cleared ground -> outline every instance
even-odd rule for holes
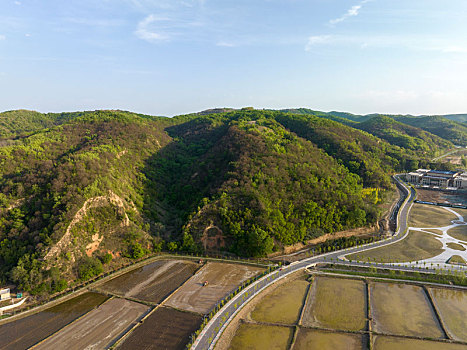
[[[289,327],[271,326],[258,325],[243,323],[239,327],[230,345],[229,349],[236,350],[280,350],[287,349],[292,340],[293,332],[293,328]]]
[[[441,242],[429,234],[416,231],[410,231],[407,237],[403,240],[393,244],[379,248],[373,249],[365,252],[348,255],[347,258],[353,260],[368,261],[385,262],[407,262],[427,259],[441,254],[443,251]]]
[[[441,207],[433,206],[432,205],[414,204],[410,211],[408,224],[412,227],[422,227],[426,228],[433,227],[442,227],[450,225],[452,220],[459,219],[454,214]]]
[[[298,333],[295,345],[293,349],[296,350],[358,350],[362,349],[363,343],[362,335],[356,334],[335,333],[301,328]]]
[[[297,324],[309,284],[308,282],[302,279],[297,279],[281,286],[273,291],[271,294],[265,296],[253,311],[250,316],[258,322],[281,323],[293,325],[292,324]]]
[[[108,299],[107,297],[96,293],[85,293],[46,310],[0,326],[0,349],[24,349],[28,348],[49,336],[74,320],[85,314]]]
[[[263,268],[249,266],[237,264],[217,263],[209,262],[201,269],[168,299],[166,305],[181,309],[204,314],[209,313],[217,303],[220,300],[236,288],[244,281],[263,271]],[[205,281],[209,282],[207,286],[202,286]]]
[[[413,339],[402,338],[383,336],[376,336],[374,344],[373,349],[378,350],[465,350],[467,346],[458,344],[451,344],[443,342],[428,341]]]
[[[126,331],[130,325],[135,323],[141,316],[149,310],[147,306],[126,300],[117,298],[109,300],[95,309],[91,311],[83,317],[73,322],[39,344],[35,349],[65,349],[70,350],[93,349],[103,349],[110,345],[112,341]]]
[[[367,307],[366,300],[366,286],[363,281],[350,279],[339,278],[317,277],[312,284],[311,297],[305,311],[302,322],[304,326],[308,326],[321,327],[342,330],[349,330],[354,331],[363,330],[366,326],[366,311]]]
[[[152,302],[159,303],[172,292],[192,276],[199,267],[199,265],[190,261],[170,260],[159,260],[115,278],[101,286],[100,289],[125,297],[131,297],[142,300]]]
[[[447,232],[450,236],[465,242],[467,242],[467,225],[462,225],[455,227],[448,230]]]
[[[467,291],[435,288],[430,288],[430,292],[439,311],[441,317],[450,334],[458,340],[467,342]]]
[[[164,307],[159,307],[139,326],[133,331],[130,335],[118,348],[124,350],[146,349],[144,350],[157,349],[184,350],[191,334],[198,329],[201,324],[202,320],[201,316]]]
[[[441,338],[443,334],[439,327],[428,299],[425,293],[421,287],[410,285],[386,283],[372,283],[370,287],[371,299],[372,321],[375,331],[382,333],[387,333],[397,335],[418,336],[422,337]]]

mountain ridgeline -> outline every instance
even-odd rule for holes
[[[315,238],[325,234],[375,224],[381,214],[379,205],[391,186],[390,177],[392,173],[430,165],[429,160],[451,147],[451,142],[414,126],[408,126],[390,118],[380,117],[358,122],[341,123],[343,117],[291,112],[248,110],[216,110],[206,113],[164,118],[119,111],[105,111],[47,114],[25,111],[14,111],[1,114],[0,161],[0,282],[12,281],[24,290],[39,294],[60,291],[72,280],[85,280],[117,265],[162,249],[195,253],[222,253],[243,256],[265,256],[285,246]]]

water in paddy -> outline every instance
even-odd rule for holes
[[[457,340],[467,342],[467,291],[463,290],[458,290],[435,288],[430,288],[430,292],[438,309],[444,324],[451,336]]]

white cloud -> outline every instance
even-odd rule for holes
[[[317,36],[311,36],[309,37],[306,45],[305,48],[306,51],[310,51],[313,46],[316,45],[322,44],[326,44],[330,42],[332,38],[330,35],[321,35]]]
[[[216,46],[225,47],[234,47],[237,45],[235,44],[230,42],[224,41],[220,41],[216,43]]]
[[[4,35],[0,35],[0,40],[6,40],[6,36]]]
[[[170,21],[170,18],[161,17],[157,17],[151,14],[138,23],[137,29],[134,34],[139,38],[150,42],[163,41],[167,41],[171,37],[167,33],[157,32],[155,23],[166,21]]]
[[[328,22],[332,25],[334,25],[344,21],[350,17],[358,16],[359,13],[364,4],[372,0],[363,0],[357,5],[352,6],[345,14],[340,17],[331,20]]]
[[[23,4],[19,1],[14,1],[14,4],[19,6]]]

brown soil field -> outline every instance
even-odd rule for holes
[[[181,309],[204,314],[209,313],[219,300],[220,300],[244,281],[263,271],[263,268],[249,266],[237,264],[231,264],[209,262],[201,269],[167,300],[166,305]],[[205,281],[209,282],[207,286],[202,286]]]
[[[467,346],[460,344],[452,344],[444,342],[428,341],[423,340],[402,338],[387,336],[381,336],[377,335],[375,338],[373,349],[378,350],[465,350]]]
[[[0,349],[16,349],[20,350],[28,348],[49,336],[71,322],[85,314],[108,299],[107,297],[96,293],[85,293],[46,310],[0,326]]]
[[[420,189],[420,187],[417,191],[417,199],[423,201],[442,203],[447,202],[453,204],[462,203],[467,204],[467,199],[466,201],[465,195],[453,193],[449,193],[440,191],[432,190]]]
[[[176,260],[159,260],[115,278],[104,284],[100,287],[102,290],[126,297],[131,297],[142,300],[152,302],[159,303],[188,279],[192,276],[199,267],[195,262]]]
[[[112,344],[112,341],[125,333],[131,325],[138,321],[149,309],[147,306],[134,302],[118,298],[108,300],[108,301],[88,313],[84,316],[65,327],[33,348],[36,349],[65,349],[70,350],[93,349],[103,349]]]
[[[136,328],[122,344],[118,346],[118,349],[125,350],[132,350],[145,349],[143,350],[157,349],[184,350],[191,334],[198,329],[202,321],[202,317],[192,313],[175,310],[171,308],[159,307],[139,326]]]

